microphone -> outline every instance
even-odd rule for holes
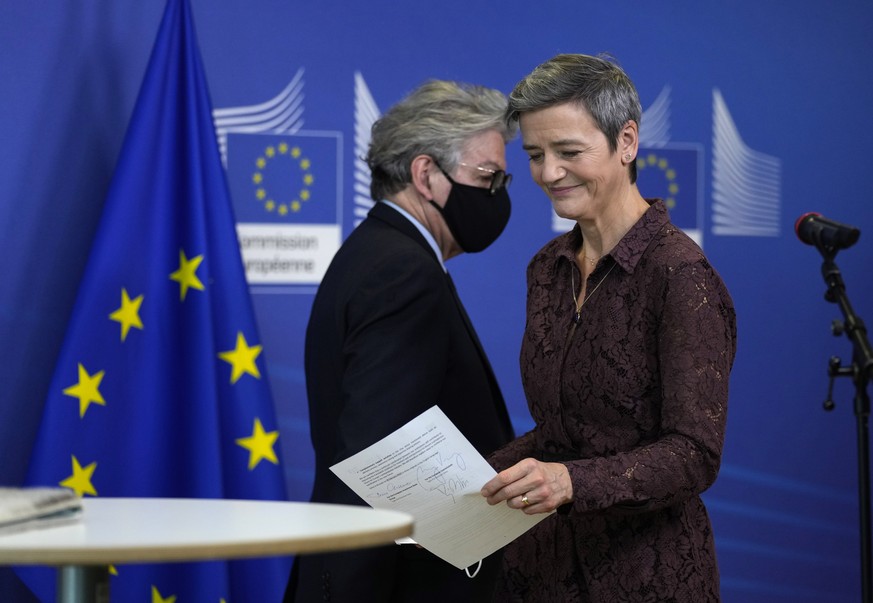
[[[836,250],[849,248],[856,243],[860,235],[860,230],[855,227],[824,218],[817,212],[809,212],[800,216],[795,223],[795,231],[799,239],[804,243],[818,247],[826,247]]]

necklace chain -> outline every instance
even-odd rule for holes
[[[575,285],[574,272],[571,265],[571,291],[575,309],[576,309],[573,321],[577,325],[581,320],[581,309],[606,279],[614,268],[616,264],[614,262],[606,273],[588,294],[587,294],[580,304],[578,300],[575,289]]]

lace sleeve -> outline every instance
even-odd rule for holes
[[[714,482],[719,468],[726,421],[729,375],[736,348],[736,325],[732,301],[720,278],[704,259],[668,270],[666,290],[661,315],[651,318],[657,321],[657,349],[660,377],[660,430],[652,442],[616,455],[566,462],[573,481],[575,497],[572,512],[583,513],[610,508],[621,511],[654,509],[674,504],[700,493]]]

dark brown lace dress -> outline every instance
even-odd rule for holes
[[[534,256],[528,268],[527,322],[520,357],[523,384],[536,428],[493,454],[490,460],[499,471],[526,457],[565,463],[573,481],[574,500],[507,547],[504,560],[504,574],[495,601],[554,602],[668,602],[699,603],[719,601],[719,577],[710,522],[699,495],[714,482],[719,468],[726,420],[729,375],[736,350],[736,322],[732,300],[721,279],[696,244],[670,222],[665,206],[657,200],[588,278],[587,291],[594,291],[583,307],[576,326],[570,273],[578,286],[580,275],[573,258],[582,241],[578,228],[551,241]]]

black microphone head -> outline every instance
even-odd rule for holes
[[[805,221],[813,217],[821,217],[820,212],[806,212],[797,218],[794,228],[796,234],[801,241],[807,244],[813,245],[813,242],[804,238],[804,235],[806,231],[804,225]]]
[[[845,249],[855,244],[860,236],[860,230],[855,227],[824,218],[819,212],[809,212],[800,216],[795,223],[795,231],[799,239],[806,244],[813,245],[821,249],[825,248],[833,250]]]

